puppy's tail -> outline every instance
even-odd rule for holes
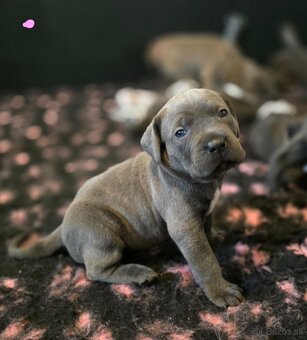
[[[63,243],[61,237],[61,228],[60,226],[50,234],[48,236],[44,237],[31,246],[26,248],[19,248],[19,245],[27,238],[28,234],[23,234],[19,235],[10,241],[8,243],[8,252],[9,256],[20,259],[27,258],[37,259],[38,258],[46,257],[53,254],[57,250],[62,247]]]

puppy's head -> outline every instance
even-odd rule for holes
[[[151,155],[155,162],[172,172],[176,174],[187,176],[195,181],[205,182],[220,178],[224,175],[227,170],[239,163],[244,159],[245,153],[239,141],[239,128],[237,120],[228,103],[221,95],[214,91],[203,89],[191,89],[175,96],[167,102],[150,124],[142,137],[141,142],[143,149]]]

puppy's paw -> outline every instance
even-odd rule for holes
[[[215,282],[210,285],[205,291],[208,298],[216,305],[220,307],[235,306],[239,305],[244,299],[242,294],[242,289],[235,284],[233,284],[223,279],[219,282]]]
[[[155,271],[148,267],[140,265],[134,264],[136,265],[130,265],[129,274],[132,279],[133,282],[139,284],[148,283],[154,280],[159,275]]]

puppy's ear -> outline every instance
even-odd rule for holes
[[[235,111],[231,102],[231,98],[225,94],[223,93],[219,93],[221,97],[228,107],[231,113],[235,118],[237,121],[237,115],[236,117]]]
[[[231,102],[231,101],[230,97],[223,93],[219,93],[221,97],[226,104],[230,111],[233,117],[235,118],[236,122],[236,134],[238,138],[240,134],[240,132],[239,125],[237,117],[235,113],[235,111]]]
[[[156,163],[160,163],[161,161],[162,149],[161,134],[160,130],[161,126],[161,119],[160,115],[157,115],[152,121],[149,126],[148,126],[141,139],[141,145],[145,152],[146,151],[153,158]]]

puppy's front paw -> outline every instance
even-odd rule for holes
[[[223,279],[218,282],[214,282],[209,285],[207,289],[205,289],[206,295],[214,304],[220,307],[235,306],[239,305],[245,299],[241,293],[242,289],[235,284],[233,284]]]
[[[157,278],[158,274],[150,268],[142,265],[135,264],[125,265],[126,272],[126,276],[130,277],[132,282],[139,284],[148,283],[152,281]]]

